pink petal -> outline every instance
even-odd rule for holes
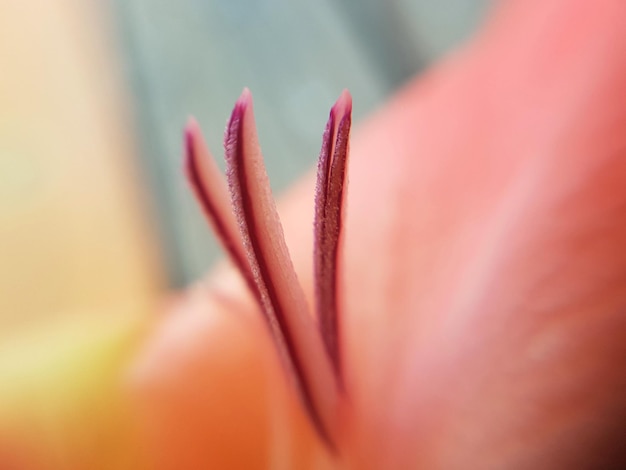
[[[626,3],[620,0],[513,0],[500,4],[501,11],[476,40],[404,90],[372,119],[360,126],[351,144],[350,187],[343,250],[341,304],[343,372],[350,399],[354,468],[465,468],[469,465],[484,468],[596,468],[621,456],[625,404],[626,306],[626,87]],[[307,248],[311,237],[306,223],[307,191],[302,186],[281,213],[297,270],[304,277],[312,269]],[[304,287],[313,292],[313,280]]]

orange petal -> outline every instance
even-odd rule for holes
[[[178,306],[170,310],[136,362],[129,380],[129,389],[134,405],[134,415],[144,451],[152,460],[153,469],[162,470],[222,468],[264,469],[269,468],[312,468],[318,463],[329,466],[330,458],[300,406],[296,395],[286,380],[266,330],[251,303],[232,302],[220,293],[199,286],[185,297]]]

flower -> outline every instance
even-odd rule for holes
[[[313,178],[305,178],[280,205],[284,245],[261,162],[248,92],[237,103],[227,130],[228,180],[236,214],[228,213],[228,191],[193,122],[187,127],[188,174],[236,268],[224,266],[175,302],[132,360],[124,428],[136,431],[134,443],[143,460],[132,468],[166,469],[243,468],[623,468],[626,457],[623,446],[626,418],[626,249],[626,27],[626,4],[621,0],[509,0],[476,39],[405,89],[357,131],[351,143],[348,192],[343,189],[344,174],[327,170],[347,159],[348,95],[339,99],[325,134],[316,197]],[[316,318],[302,315],[306,305],[317,305]]]
[[[318,468],[320,458],[325,465],[360,468],[562,468],[609,465],[625,459],[619,444],[624,427],[625,354],[626,196],[626,109],[623,84],[626,80],[626,30],[621,26],[626,4],[613,0],[596,2],[553,0],[539,2],[507,1],[477,39],[402,92],[374,118],[362,125],[353,142],[338,287],[341,378],[346,387],[331,418],[323,413],[322,398],[312,400],[337,452],[328,449],[283,376],[244,283],[223,268],[208,286],[197,288],[141,361],[142,411],[151,418],[150,441],[164,469],[183,457],[189,469],[217,462],[221,467],[274,468]],[[321,281],[312,275],[310,179],[288,196],[281,212],[286,241],[306,298],[311,305]],[[232,120],[252,124],[244,92],[227,131],[227,159],[233,164]],[[259,158],[255,134],[246,132],[238,142]],[[263,188],[258,201],[272,226],[274,217]],[[253,159],[249,185],[266,188]],[[247,218],[235,203],[239,225]],[[276,259],[284,260],[281,247]]]

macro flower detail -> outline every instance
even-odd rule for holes
[[[626,233],[625,149],[623,84],[626,74],[623,19],[626,3],[616,0],[552,0],[532,2],[504,1],[478,37],[397,93],[380,111],[361,123],[350,144],[350,165],[346,168],[351,103],[345,93],[332,110],[322,145],[317,175],[308,175],[283,198],[277,218],[259,151],[249,92],[244,91],[232,114],[226,133],[227,177],[219,172],[193,120],[186,129],[187,173],[204,210],[241,276],[230,265],[221,266],[174,303],[134,362],[131,377],[132,410],[147,457],[158,470],[221,468],[376,469],[397,468],[444,469],[489,468],[623,468],[624,384]]]
[[[65,319],[54,329],[42,328],[2,345],[0,352],[0,470],[98,470],[313,469],[317,470],[444,469],[626,469],[626,133],[626,3],[622,0],[510,0],[500,3],[475,38],[397,92],[351,136],[351,96],[345,91],[331,110],[316,171],[302,177],[275,208],[258,143],[250,92],[243,90],[226,128],[226,176],[219,170],[193,119],[185,131],[185,171],[200,205],[233,263],[221,264],[184,292],[168,292],[156,313],[119,311],[119,321],[106,314]]]
[[[264,317],[284,366],[299,392],[303,406],[320,437],[332,450],[336,451],[337,411],[343,388],[339,337],[339,313],[337,293],[338,269],[346,170],[349,148],[352,103],[350,94],[345,90],[331,110],[323,138],[319,161],[315,197],[314,244],[315,317],[309,313],[307,303],[289,255],[263,163],[254,122],[251,93],[245,89],[234,108],[225,133],[225,148],[227,168],[225,181],[202,138],[198,125],[193,120],[188,124],[185,135],[186,152],[185,169],[190,184],[216,234],[251,291]]]

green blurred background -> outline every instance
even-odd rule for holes
[[[312,165],[316,159],[328,110],[343,88],[349,88],[354,98],[356,119],[366,115],[406,80],[463,39],[476,27],[488,5],[487,0],[336,0],[180,0],[116,0],[114,14],[121,38],[119,51],[133,95],[141,145],[141,164],[155,202],[159,231],[171,285],[182,286],[202,275],[216,255],[216,246],[191,198],[180,173],[181,127],[190,113],[198,118],[214,153],[221,159],[222,133],[232,105],[245,85],[253,91],[260,137],[273,187],[278,192],[296,176]]]

